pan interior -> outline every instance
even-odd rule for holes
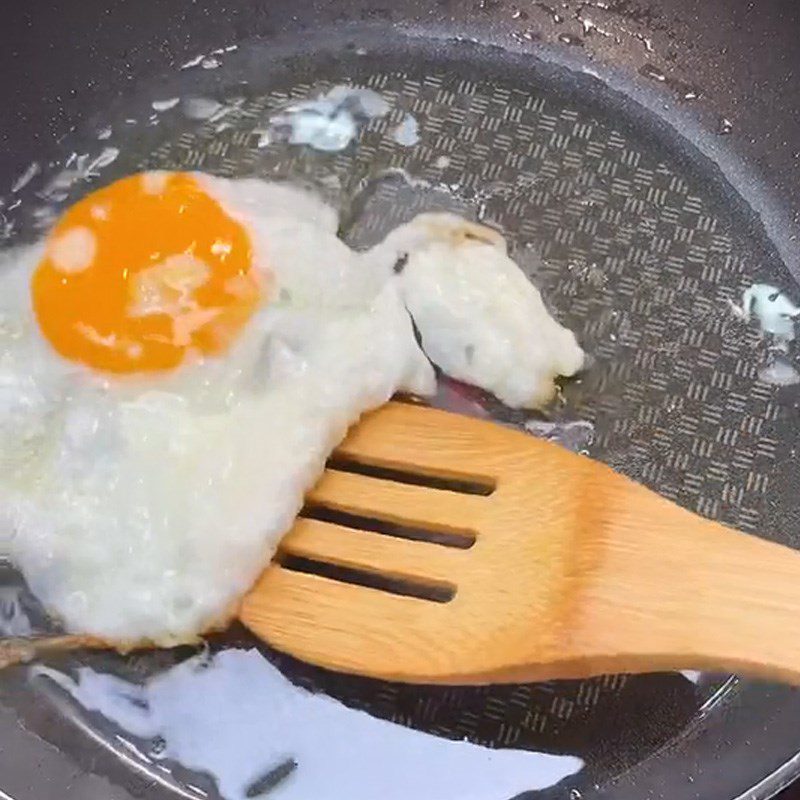
[[[313,184],[343,210],[343,235],[356,246],[366,246],[421,210],[452,208],[504,231],[516,255],[562,321],[574,330],[595,363],[581,380],[565,385],[562,400],[547,416],[533,417],[532,428],[562,436],[576,420],[588,423],[576,446],[695,512],[787,543],[797,489],[784,467],[799,436],[789,414],[797,398],[792,387],[777,388],[758,379],[767,355],[756,331],[731,312],[745,288],[758,279],[788,290],[795,284],[752,219],[703,161],[627,114],[601,103],[591,90],[490,53],[449,51],[417,58],[413,52],[363,50],[354,43],[329,56],[287,55],[268,75],[258,72],[252,54],[229,72],[224,62],[208,85],[192,90],[228,109],[224,115],[198,122],[181,117],[180,105],[145,127],[114,120],[111,144],[121,153],[97,180],[101,182],[137,169],[201,169],[218,175],[287,178]],[[292,680],[379,716],[440,735],[500,747],[527,748],[580,755],[587,766],[572,788],[585,797],[720,714],[742,688],[727,676],[702,676],[696,684],[677,674],[602,677],[594,680],[531,685],[449,689],[395,685],[330,674],[261,648]],[[282,143],[263,145],[260,133],[270,115],[293,101],[316,96],[341,82],[374,89],[392,104],[388,116],[365,124],[358,143],[335,155]],[[42,689],[32,690],[21,671],[4,682],[3,695],[29,725],[41,733],[47,716],[48,738],[84,763],[95,745],[78,743],[72,728],[57,725],[40,709]],[[186,653],[144,654],[130,660],[97,653],[79,661],[140,680]],[[467,402],[510,424],[523,425],[532,419],[473,393]],[[392,131],[408,114],[419,122],[420,141],[412,146],[397,144]],[[253,640],[236,630],[212,643],[215,648]],[[100,719],[84,722],[100,740],[114,737]],[[186,777],[177,771],[172,790],[161,785],[158,792],[179,793]],[[64,202],[90,187],[82,182]],[[440,402],[450,405],[453,395],[445,390]]]

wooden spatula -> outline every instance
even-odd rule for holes
[[[391,403],[361,420],[338,450],[320,482],[309,495],[307,509],[281,544],[277,558],[243,602],[238,616],[258,637],[298,658],[337,670],[408,682],[482,683],[590,676],[602,672],[693,668],[740,671],[800,684],[800,554],[696,516],[596,462],[499,425],[418,406]],[[45,649],[104,645],[80,636],[0,645],[0,663],[16,661]]]
[[[580,677],[607,672],[694,668],[739,671],[800,684],[800,553],[696,516],[597,462],[502,426],[423,407],[392,403],[364,418],[338,449],[332,466],[309,496],[309,508],[280,545],[279,562],[271,565],[242,605],[240,618],[258,637],[298,658],[336,670],[410,682],[482,683]]]

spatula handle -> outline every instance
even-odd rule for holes
[[[580,618],[575,630],[576,644],[583,653],[597,653],[598,667],[627,671],[686,668],[739,671],[792,683],[800,683],[800,552],[722,526],[686,511],[635,483],[616,481],[614,490],[602,489],[603,500],[594,517],[603,525],[595,569],[584,577]]]

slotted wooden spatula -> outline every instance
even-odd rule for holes
[[[800,684],[800,553],[698,517],[596,462],[530,436],[493,424],[419,406],[391,403],[366,417],[339,448],[332,466],[309,496],[309,508],[281,544],[278,563],[271,565],[243,603],[239,617],[258,637],[298,658],[336,670],[410,682],[481,683],[580,677],[606,672],[693,668],[739,671]]]
[[[281,543],[278,557],[243,601],[238,618],[262,640],[301,659],[336,670],[410,682],[481,683],[580,677],[606,672],[689,668],[740,671],[800,684],[800,554],[696,516],[599,463],[498,425],[419,406],[391,403],[364,418],[340,446],[319,484],[309,493],[307,509]],[[0,647],[0,664],[20,660],[44,649],[104,645],[83,637],[61,637]]]

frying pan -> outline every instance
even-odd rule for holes
[[[0,229],[11,243],[40,235],[43,220],[34,213],[48,178],[71,154],[103,150],[97,133],[110,125],[121,154],[102,173],[71,188],[61,204],[123,173],[145,167],[200,168],[225,175],[292,176],[328,188],[349,222],[341,233],[355,246],[367,246],[389,228],[424,208],[453,207],[505,230],[520,261],[564,322],[577,331],[596,363],[580,383],[567,386],[558,416],[589,420],[596,430],[589,452],[693,510],[788,544],[798,545],[800,481],[792,461],[800,440],[797,387],[775,387],[757,379],[766,354],[757,333],[729,313],[744,288],[759,279],[797,295],[800,156],[800,93],[794,80],[799,54],[800,8],[791,0],[587,0],[435,0],[344,0],[340,2],[200,0],[42,2],[6,5],[0,16],[0,77],[4,84],[0,137]],[[581,755],[587,766],[574,780],[542,793],[543,797],[694,800],[771,797],[800,773],[800,697],[795,690],[724,676],[705,676],[696,687],[679,675],[610,676],[590,681],[452,690],[384,684],[330,674],[264,651],[292,680],[375,714],[457,739]],[[145,765],[123,759],[111,733],[29,681],[21,669],[0,678],[0,790],[16,800],[166,798],[181,796],[181,775],[156,780]],[[259,149],[254,131],[269,112],[340,82],[372,87],[393,100],[395,118],[365,127],[358,146],[332,157],[284,145]],[[226,126],[177,123],[153,114],[152,100],[189,95],[236,102]],[[139,679],[186,656],[175,651],[124,659],[95,654],[81,661]],[[419,146],[404,149],[388,142],[387,127],[404,113],[414,113],[422,129]],[[484,409],[511,425],[523,420],[478,397]],[[211,645],[253,644],[240,630]],[[391,167],[427,181],[411,188]],[[208,70],[195,57],[222,48]]]

